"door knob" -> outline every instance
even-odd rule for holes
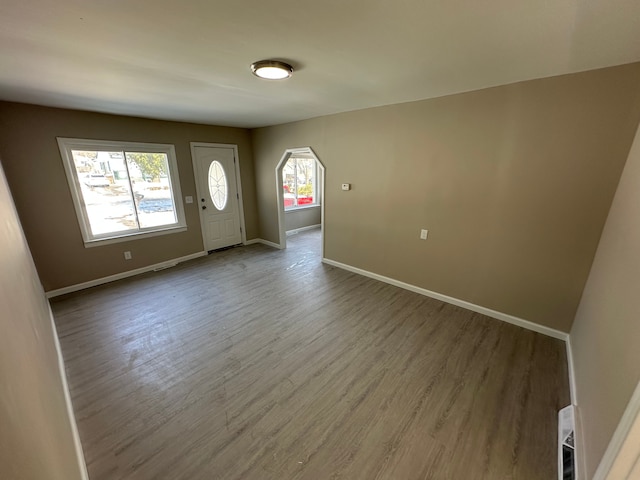
[[[202,210],[205,210],[207,208],[206,205],[203,205],[202,208]]]

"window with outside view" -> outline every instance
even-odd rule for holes
[[[285,210],[293,209],[299,207],[318,205],[318,201],[316,189],[317,169],[316,160],[309,158],[302,158],[290,157],[282,169],[284,196],[284,204]]]
[[[177,168],[173,145],[109,142],[60,138],[58,140],[81,229],[85,243],[124,238],[142,234],[184,228],[185,224],[177,176]]]

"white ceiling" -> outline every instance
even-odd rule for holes
[[[345,111],[428,98],[526,80],[640,61],[640,0],[255,0],[0,0],[0,99],[129,115],[245,127],[265,126]],[[249,66],[253,61],[270,58],[286,60],[296,68],[293,78],[280,82],[260,80],[251,74]]]

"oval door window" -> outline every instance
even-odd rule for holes
[[[228,188],[226,175],[222,166],[218,161],[213,161],[210,165],[208,175],[209,190],[212,201],[215,207],[219,210],[223,210],[227,204],[228,196]]]

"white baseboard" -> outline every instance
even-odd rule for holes
[[[305,231],[320,228],[322,224],[314,224],[316,225],[312,225],[299,228],[286,231],[286,235],[292,235]]]
[[[323,257],[322,262],[327,264],[380,281],[423,295],[451,304],[500,320],[555,338],[562,340],[566,342],[569,337],[567,333],[507,314],[484,307],[462,300],[435,292],[400,281],[329,259]]]
[[[254,239],[248,240],[243,244],[246,245],[258,244],[263,244],[267,246],[279,249],[283,249],[279,244],[262,239],[258,238]]]
[[[58,360],[59,375],[61,379],[70,426],[73,438],[80,475],[82,480],[89,480],[84,454],[81,443],[71,400],[62,353],[52,311],[49,305],[49,314],[54,340],[55,349]]]
[[[54,290],[48,291],[45,294],[47,298],[51,298],[73,292],[103,284],[126,278],[151,271],[167,268],[176,265],[180,263],[207,255],[207,252],[203,251],[178,258],[128,271],[74,285]]]

